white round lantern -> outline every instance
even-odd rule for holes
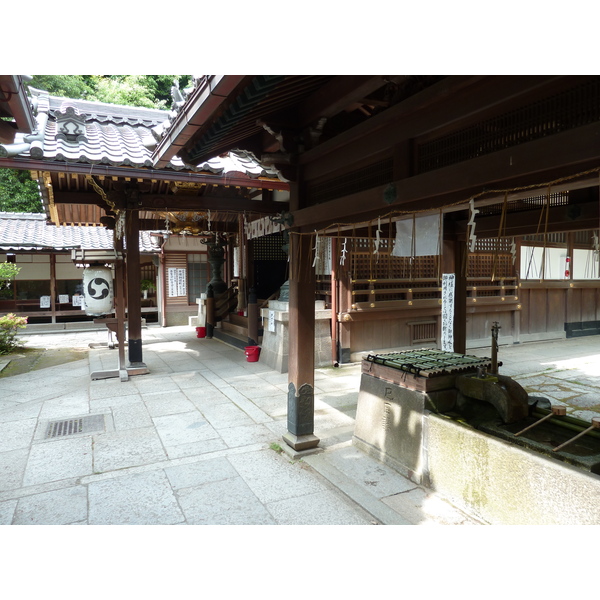
[[[102,316],[111,313],[113,309],[113,302],[114,296],[113,289],[112,272],[110,268],[101,266],[90,266],[85,269],[83,275],[83,290],[85,301],[85,311],[88,316]]]

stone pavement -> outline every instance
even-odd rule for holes
[[[0,524],[283,524],[287,525],[452,524],[480,524],[444,500],[354,448],[351,443],[360,377],[360,364],[315,370],[315,430],[324,451],[296,461],[279,451],[286,428],[287,374],[276,373],[259,362],[247,363],[243,352],[215,340],[198,339],[190,327],[149,327],[143,331],[144,359],[151,372],[123,382],[117,379],[91,381],[89,372],[117,368],[117,350],[93,348],[87,359],[0,380]],[[584,409],[591,409],[597,381],[580,358],[575,371],[562,358],[600,352],[599,337],[573,341],[499,349],[504,374],[512,369],[534,386],[547,384],[575,386],[590,394]],[[106,331],[24,334],[27,346],[87,347],[89,343],[106,343]],[[91,415],[103,415],[105,427],[62,437],[46,439],[47,424]],[[597,356],[589,361],[590,371],[597,370]],[[547,349],[552,350],[548,365],[543,357]],[[580,410],[573,397],[562,397]]]

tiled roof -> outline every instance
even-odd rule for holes
[[[161,136],[164,128],[169,126],[170,111],[116,105],[50,96],[47,92],[31,89],[37,112],[37,131],[30,135],[17,134],[13,144],[0,145],[0,157],[13,156],[49,161],[149,168],[153,168],[152,152]],[[236,153],[215,158],[191,168],[175,156],[165,168],[176,170],[192,170],[196,172],[209,172],[216,175],[224,175],[230,172],[239,172],[252,178],[261,177],[276,179],[280,178],[276,169],[261,166],[251,153],[234,151]]]
[[[65,226],[56,226],[47,224],[45,215],[37,213],[20,213],[0,212],[0,251],[35,250],[67,250],[72,248],[95,249],[113,249],[113,232],[103,227]],[[154,238],[149,231],[140,231],[140,252],[151,253],[158,252],[159,247]]]

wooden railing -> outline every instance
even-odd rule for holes
[[[352,309],[358,310],[402,308],[408,306],[415,306],[424,303],[428,304],[435,303],[441,298],[441,290],[437,278],[421,278],[412,280],[402,279],[379,279],[375,280],[363,279],[356,279],[351,282]]]
[[[236,308],[238,300],[238,288],[234,285],[229,288],[215,299],[215,315],[216,321],[221,321],[231,312]]]

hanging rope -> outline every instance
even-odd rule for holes
[[[471,199],[475,200],[484,196],[497,195],[503,195],[525,191],[552,187],[582,177],[595,173],[600,173],[600,167],[589,170],[547,182],[511,188],[486,190],[472,196]],[[398,216],[415,215],[423,213],[432,213],[432,208],[427,209],[405,210],[395,210],[379,215],[383,219]],[[326,235],[332,228],[336,228],[340,226],[347,227],[351,224],[355,230],[356,227],[368,225],[370,221],[360,221],[355,223],[341,222],[343,223],[335,222],[318,231],[320,235]],[[439,210],[445,210],[449,208],[466,204],[464,199],[441,206]],[[296,235],[312,235],[311,233],[307,233],[295,232]]]
[[[501,214],[499,229],[498,234],[496,241],[496,246],[494,255],[493,260],[491,281],[494,282],[496,277],[496,270],[498,266],[498,260],[500,249],[501,241],[505,235],[506,216],[508,203],[508,194],[505,194],[505,196]]]
[[[542,258],[541,281],[545,281],[546,267],[546,253],[548,230],[548,226],[550,207],[551,187],[549,186],[547,192],[545,210],[545,223],[544,228],[543,247]]]

